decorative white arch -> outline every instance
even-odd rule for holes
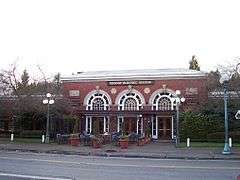
[[[176,105],[175,99],[177,96],[175,92],[173,90],[169,89],[159,89],[152,93],[152,94],[149,99],[149,103],[152,107],[153,110],[173,110]]]
[[[107,110],[112,103],[111,99],[107,92],[106,92],[102,90],[94,90],[90,92],[89,92],[85,98],[84,99],[84,105],[86,106],[86,110],[93,110],[95,106],[95,108],[97,108],[99,107],[100,109],[97,110],[101,110],[102,107],[103,110]]]
[[[117,98],[116,96],[115,104],[119,105],[118,106],[118,109],[121,110],[126,110],[126,107],[129,110],[137,110],[145,104],[145,100],[143,95],[138,91],[134,89],[127,89],[118,94]]]

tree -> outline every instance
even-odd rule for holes
[[[32,87],[32,83],[30,86],[29,80],[30,82],[30,78],[28,73],[26,69],[25,69],[22,74],[21,77],[21,78],[18,82],[17,88],[16,91],[18,91],[18,94],[23,95],[27,95],[31,92],[28,91],[30,91],[30,87]]]
[[[60,74],[56,75],[54,80],[52,82],[50,78],[46,77],[44,72],[40,69],[43,79],[33,81],[25,68],[21,75],[18,75],[17,70],[17,64],[12,64],[9,69],[0,71],[0,85],[2,85],[9,96],[4,99],[11,97],[12,106],[11,113],[17,120],[17,127],[14,129],[18,129],[18,131],[27,130],[41,130],[45,129],[46,119],[46,106],[44,106],[42,102],[43,98],[47,92],[51,92],[54,96],[55,104],[51,106],[51,118],[52,122],[58,122],[59,119],[63,119],[63,115],[72,113],[71,105],[69,101],[63,98],[60,93],[61,86],[60,79]],[[4,109],[3,107],[0,109]]]
[[[200,67],[198,63],[198,61],[195,55],[193,55],[191,61],[189,63],[189,69],[200,71]]]
[[[52,89],[53,87],[55,94],[59,94],[57,95],[61,94],[62,87],[61,86],[60,77],[61,79],[61,75],[62,74],[58,73],[54,76],[53,82],[52,86],[53,85]]]
[[[220,80],[220,76],[221,76],[219,71],[218,69],[215,71],[210,71],[207,75],[207,88],[209,92],[217,90],[221,86],[219,80]]]

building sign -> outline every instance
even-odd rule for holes
[[[71,97],[75,97],[80,95],[80,94],[79,90],[70,90],[69,93],[70,98]]]
[[[198,93],[198,88],[186,88],[185,93],[186,91],[186,95],[197,95]]]
[[[150,80],[138,80],[134,81],[109,81],[108,84],[110,86],[119,86],[123,85],[121,86],[128,85],[150,85],[154,83],[154,81]]]

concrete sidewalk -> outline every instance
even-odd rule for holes
[[[152,142],[143,146],[138,146],[134,144],[129,145],[128,149],[122,149],[119,147],[112,144],[105,145],[98,149],[95,149],[90,146],[83,146],[82,144],[79,146],[63,145],[59,145],[54,143],[50,144],[32,143],[20,143],[12,142],[0,141],[0,150],[5,151],[15,151],[26,152],[43,153],[64,154],[92,156],[118,157],[141,158],[146,158],[169,159],[213,159],[240,160],[240,149],[232,148],[232,155],[222,155],[223,148],[175,148],[174,145],[167,143]]]

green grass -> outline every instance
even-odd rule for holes
[[[224,147],[224,143],[220,143],[208,142],[191,142],[190,147],[193,148],[222,148]],[[179,147],[181,148],[185,148],[186,146],[186,142],[181,142],[183,143],[180,143]],[[233,143],[233,147],[235,148],[239,148],[240,150],[240,143]]]

